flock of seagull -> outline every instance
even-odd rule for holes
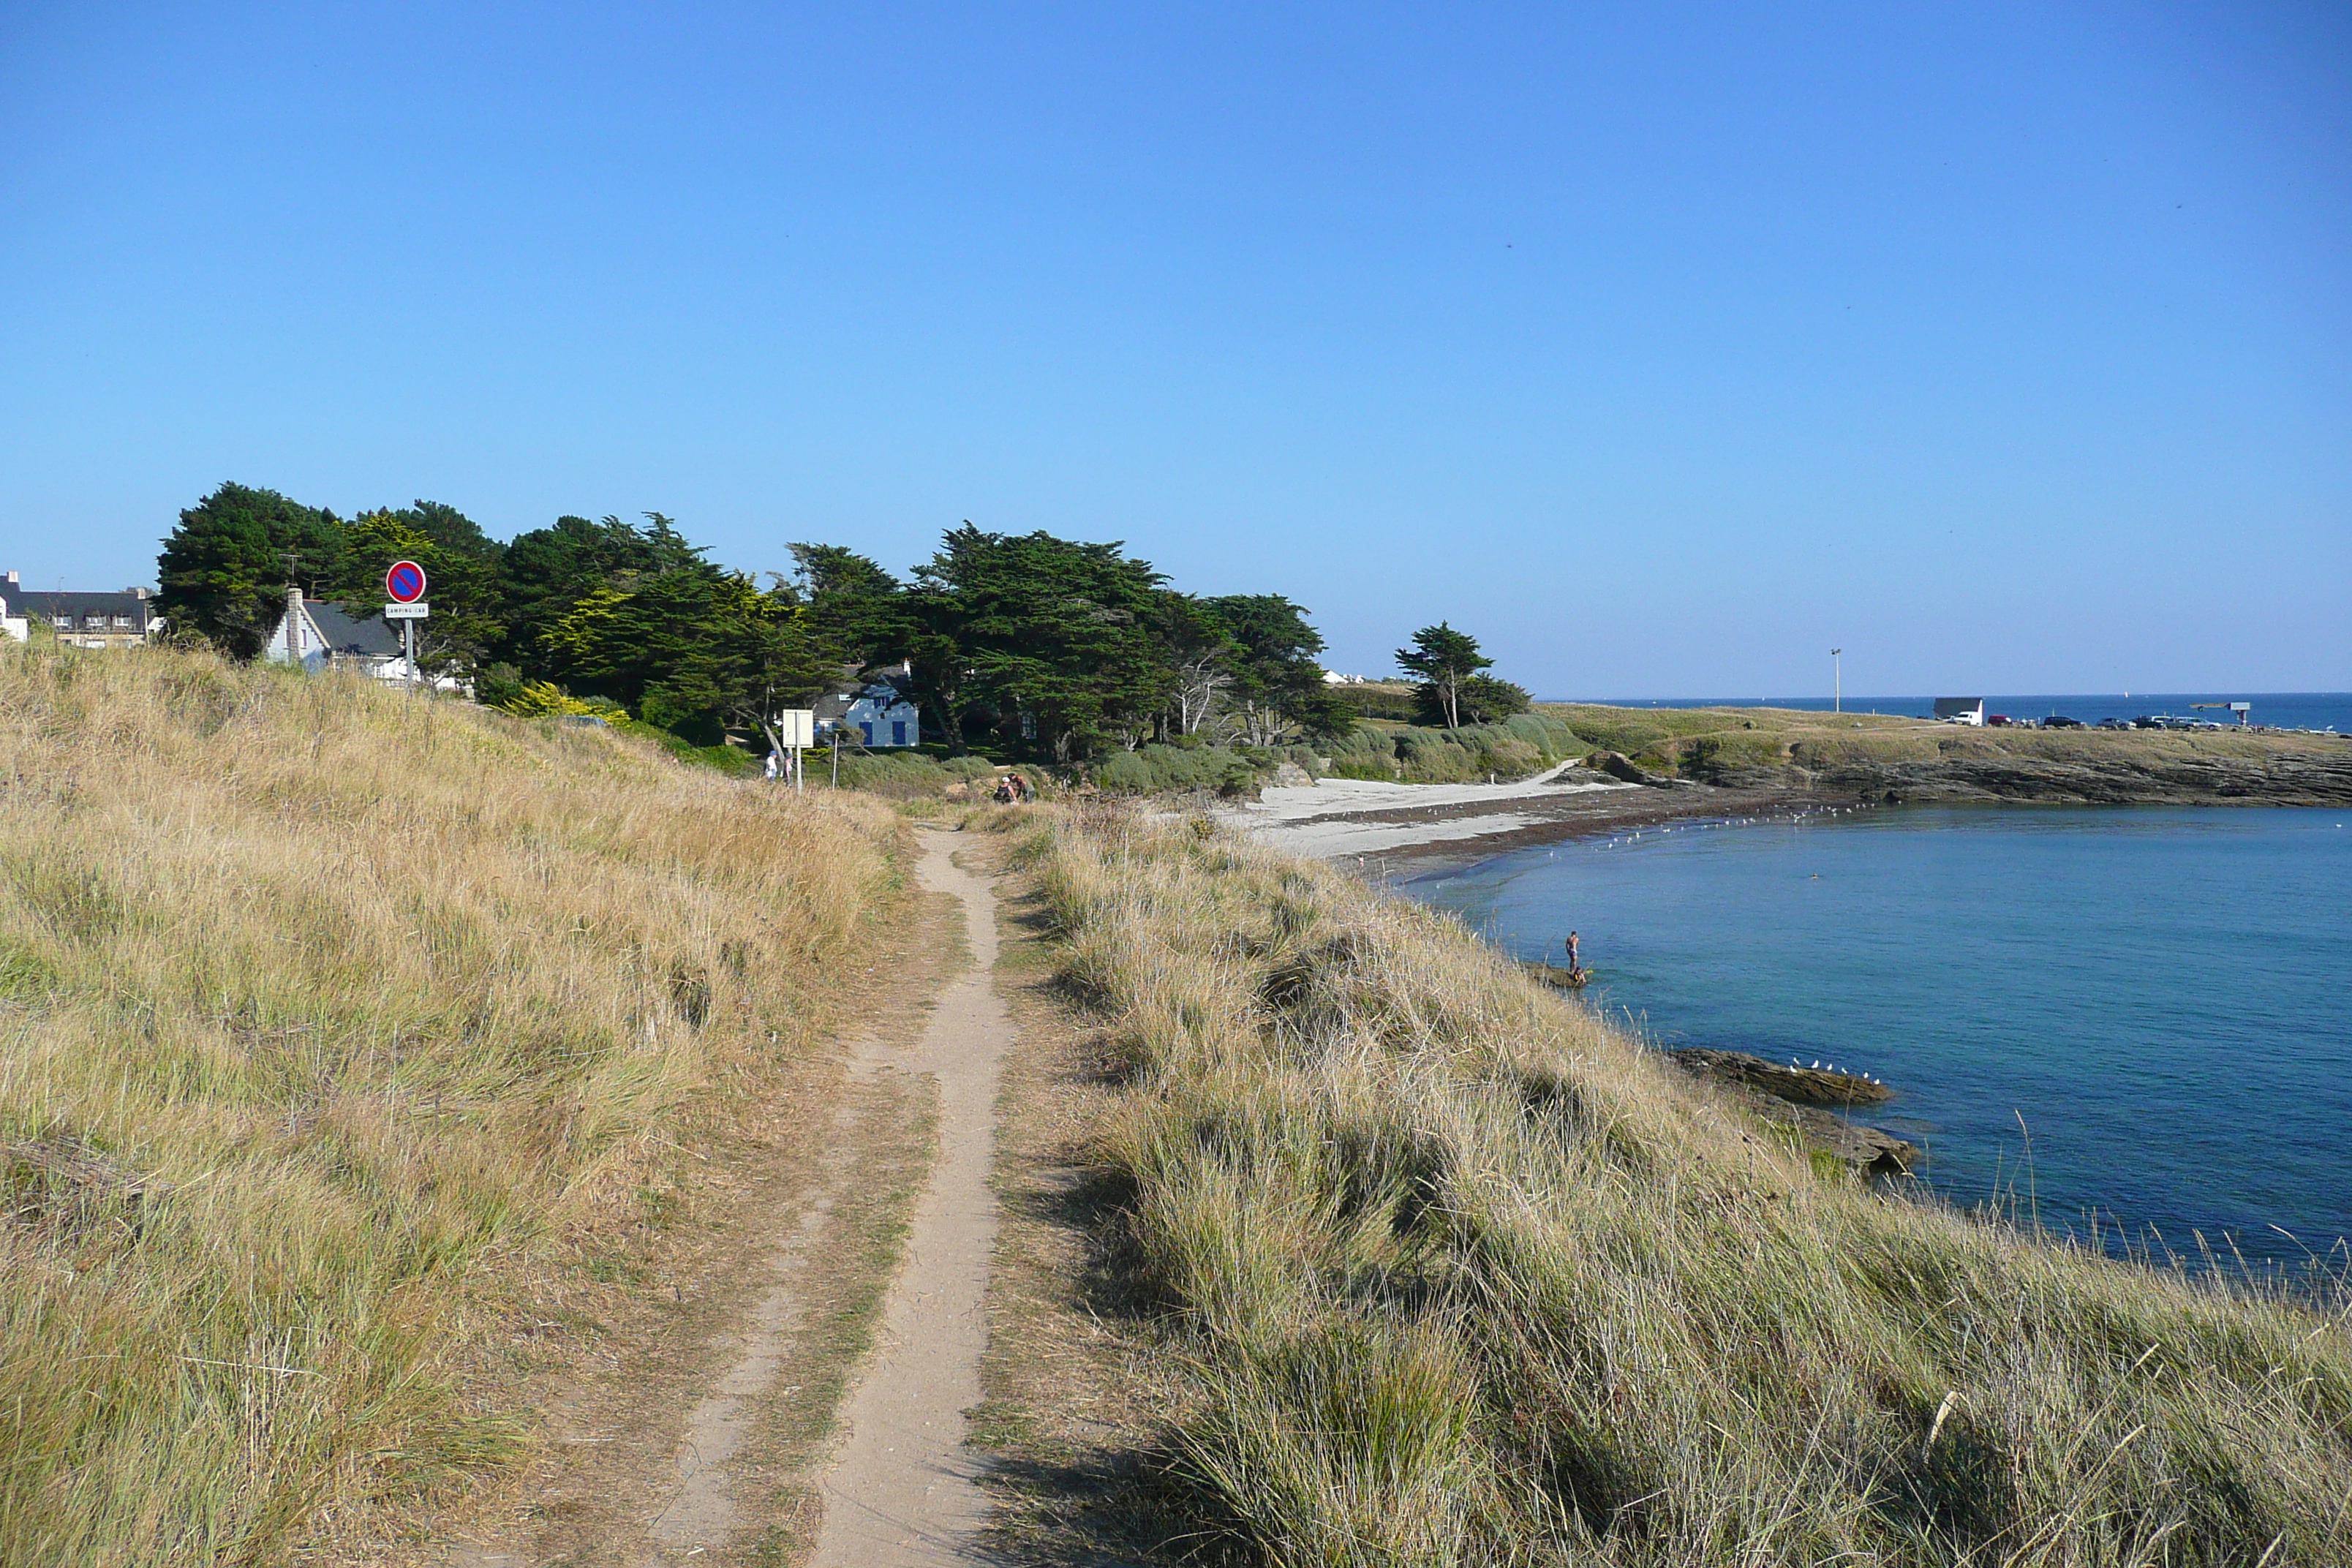
[[[1786,821],[1792,826],[1815,816],[1849,815],[1870,808],[1860,805],[1848,806],[1832,806],[1795,812],[1785,817],[1766,818],[1748,817],[1721,819],[1681,824],[1683,830],[1702,830],[1706,828],[1751,826],[1767,821]],[[1613,847],[1637,841],[1644,836],[1643,830],[1636,830],[1593,846],[1597,848]],[[1676,826],[1668,826],[1651,830],[1662,835],[1677,831]]]

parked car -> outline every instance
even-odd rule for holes
[[[2011,718],[2005,714],[1990,714],[1985,721],[1987,727],[2010,727],[2012,723]]]
[[[2131,722],[2116,717],[2109,717],[2100,721],[2096,727],[2103,730],[2116,731],[2126,731],[2137,727]]]
[[[2084,722],[2074,718],[2053,714],[2040,721],[2040,727],[2045,729],[2079,729],[2087,727]]]

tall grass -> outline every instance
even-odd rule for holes
[[[1594,749],[1565,721],[1551,715],[1521,714],[1486,724],[1465,725],[1456,729],[1360,722],[1330,742],[1333,773],[1343,777],[1440,784],[1516,780]]]
[[[504,1412],[459,1408],[450,1362],[483,1327],[485,1288],[507,1266],[625,1224],[668,1126],[706,1088],[796,1047],[824,959],[892,897],[887,808],[849,798],[811,803],[680,766],[639,742],[190,654],[0,648],[0,1559],[13,1567],[275,1561],[329,1512],[453,1483],[513,1451],[515,1425]]]
[[[1212,1521],[1281,1564],[2318,1564],[2352,1559],[2352,1335],[2342,1319],[2185,1274],[2150,1271],[1819,1174],[1734,1112],[1673,1082],[1637,1043],[1531,986],[1455,923],[1269,850],[1097,816],[1057,828],[1038,857],[1074,981],[1110,1018],[1132,1074],[1100,1152],[1131,1184],[1132,1256],[1170,1313],[1169,1355],[1190,1392],[1171,1434]]]

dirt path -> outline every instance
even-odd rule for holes
[[[991,887],[949,861],[955,837],[925,832],[912,868],[919,887],[886,938],[851,960],[842,977],[870,988],[858,1032],[833,1050],[782,1064],[753,1094],[757,1109],[724,1141],[685,1135],[677,1157],[695,1216],[676,1234],[647,1229],[597,1287],[555,1272],[534,1281],[482,1400],[537,1414],[541,1442],[528,1466],[425,1524],[410,1544],[347,1559],[374,1568],[713,1568],[805,1563],[822,1540],[834,1563],[934,1562],[977,1531],[980,1509],[962,1449],[962,1409],[977,1401],[981,1300],[995,1219],[989,1186],[997,1061],[1010,1032],[991,983],[998,940]],[[898,1552],[899,1538],[912,1539],[931,1556]]]
[[[997,1225],[996,1203],[989,1184],[994,1148],[994,1108],[1003,1056],[1013,1033],[1009,1014],[993,984],[998,948],[994,895],[988,881],[956,866],[950,858],[950,836],[927,833],[919,874],[925,888],[949,893],[961,904],[973,964],[948,988],[915,1049],[898,1057],[896,1067],[929,1076],[937,1086],[937,1163],[912,1215],[903,1266],[887,1299],[874,1362],[843,1413],[847,1436],[823,1486],[824,1517],[814,1568],[902,1568],[970,1561],[986,1512],[974,1456],[964,1445],[967,1410],[981,1401],[980,1362],[987,1339],[983,1300]]]

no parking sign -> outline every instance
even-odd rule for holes
[[[422,598],[426,589],[426,576],[422,567],[413,561],[403,560],[394,563],[386,573],[385,584],[388,597],[397,604],[412,604]]]

